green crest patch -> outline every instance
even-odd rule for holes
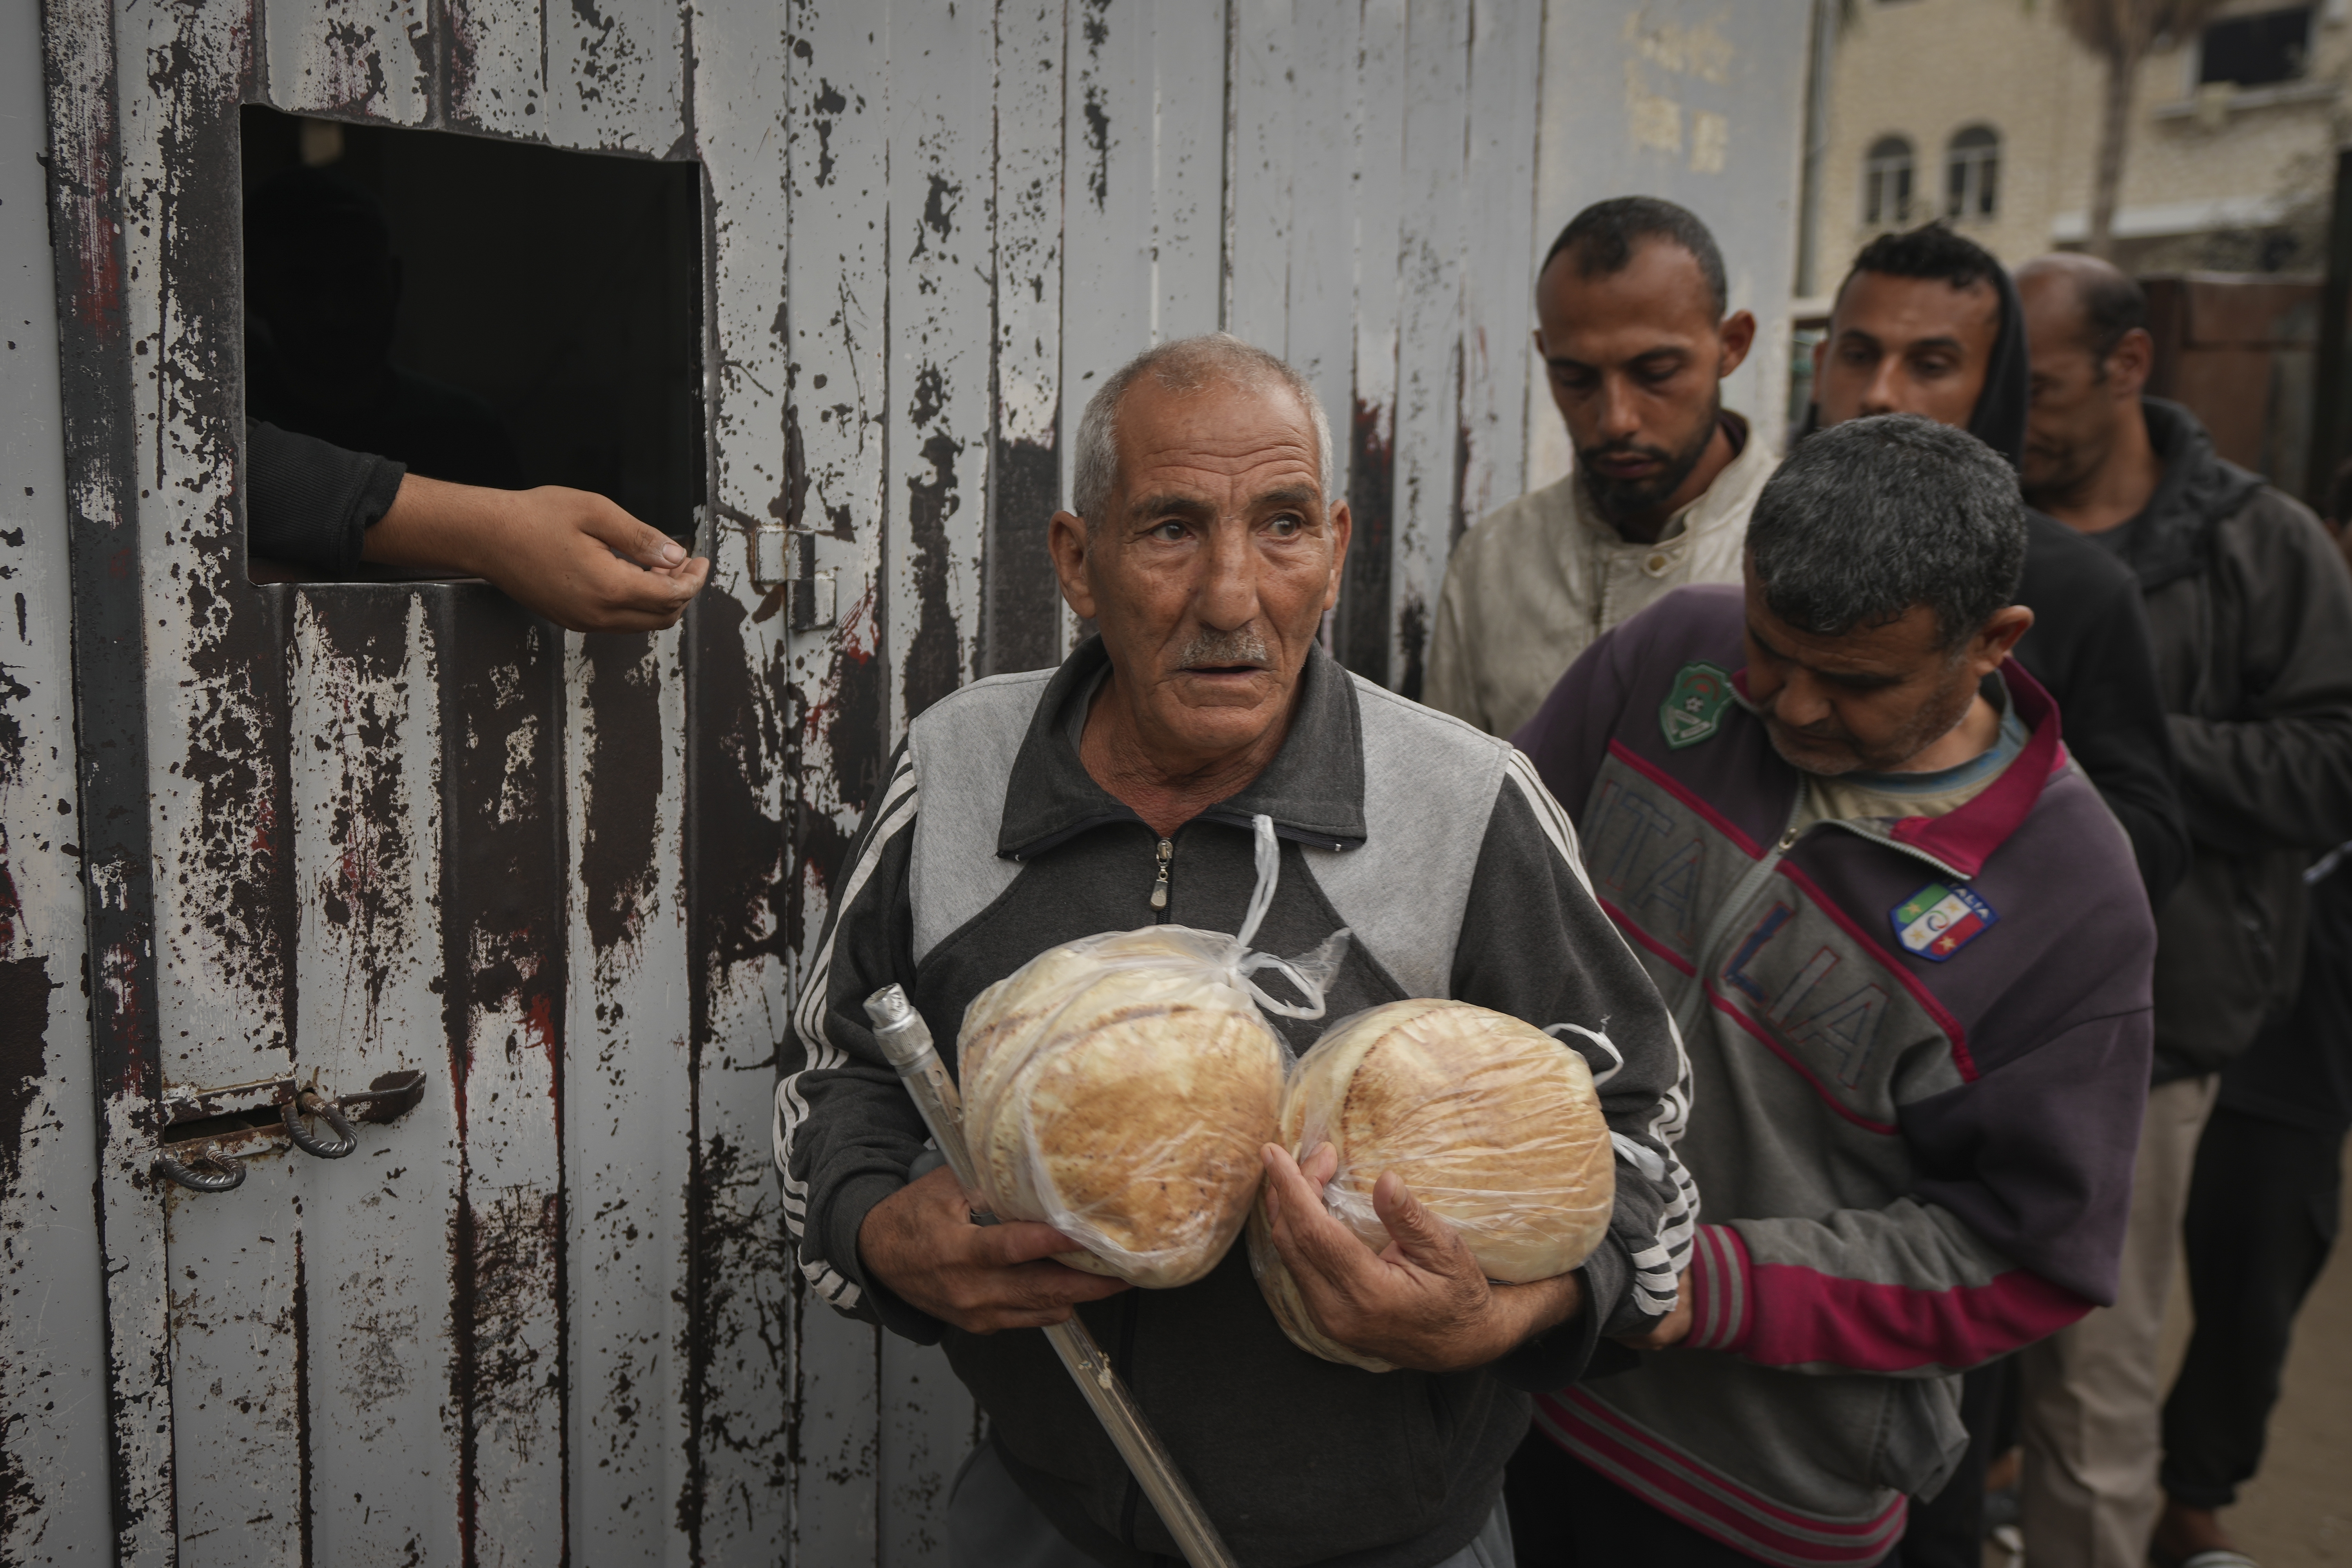
[[[1695,662],[1683,667],[1660,710],[1660,726],[1669,748],[1679,749],[1706,740],[1719,730],[1721,710],[1732,698],[1730,680],[1727,672],[1708,662]]]

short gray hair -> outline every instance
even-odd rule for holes
[[[1117,416],[1119,404],[1137,380],[1148,374],[1166,391],[1185,395],[1219,384],[1253,393],[1276,384],[1294,395],[1309,416],[1318,445],[1318,479],[1328,500],[1333,466],[1330,429],[1325,411],[1309,382],[1280,357],[1222,331],[1162,342],[1142,352],[1114,373],[1088,399],[1076,433],[1071,508],[1094,529],[1118,481]]]
[[[1934,609],[1945,648],[1957,650],[1998,611],[2014,602],[2027,549],[2025,514],[2014,469],[1975,437],[1916,416],[1896,414],[1856,419],[1819,432],[1801,442],[1759,494],[1745,537],[1772,615],[1811,634],[1829,637],[1898,620],[1920,604]]]

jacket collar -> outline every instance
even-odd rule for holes
[[[1999,668],[2014,710],[2030,732],[2023,749],[1991,784],[1962,805],[1939,816],[1913,816],[1895,820],[1884,837],[1894,845],[1924,854],[1966,878],[1975,878],[1988,860],[2031,816],[2058,766],[2065,760],[2059,711],[2053,698],[2012,658]],[[1743,666],[1731,679],[1739,704],[1763,721],[1748,690],[1747,670]]]
[[[1291,726],[1274,761],[1241,791],[1202,812],[1200,818],[1247,828],[1256,815],[1269,816],[1279,837],[1333,850],[1360,847],[1366,839],[1363,751],[1357,700],[1349,674],[1318,647],[1311,648],[1302,671]],[[1100,786],[1087,771],[1077,751],[1087,703],[1110,666],[1099,636],[1088,638],[1061,665],[1038,702],[1008,780],[997,854],[1022,860],[1043,854],[1093,826],[1139,820],[1132,810]]]
[[[2213,527],[2243,508],[2263,485],[2261,478],[2219,457],[2204,426],[2186,408],[2162,399],[2144,397],[2141,405],[2151,445],[2163,467],[2158,488],[2140,514],[2122,525],[2114,542],[2119,554],[2147,592],[2205,569]]]

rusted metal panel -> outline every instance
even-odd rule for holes
[[[1232,7],[1225,232],[1226,262],[1223,317],[1226,331],[1276,353],[1286,353],[1294,283],[1292,243],[1299,141],[1315,131],[1299,125],[1296,75],[1304,61],[1296,46],[1292,0],[1234,0]],[[1309,7],[1340,13],[1346,6]]]
[[[1531,355],[1529,338],[1534,265],[1542,242],[1534,233],[1536,152],[1543,53],[1541,9],[1512,0],[1474,0],[1468,49],[1468,116],[1464,177],[1463,382],[1459,412],[1463,453],[1460,503],[1454,533],[1519,494],[1523,487],[1529,386],[1523,368]]]
[[[1056,662],[1067,641],[1068,616],[1045,549],[1046,524],[1061,503],[1059,450],[1062,357],[1066,9],[1063,0],[1005,0],[997,7],[995,49],[995,442],[991,471],[982,673],[1043,668]]]
[[[451,1399],[460,1413],[457,1519],[466,1564],[554,1561],[566,1550],[566,1407],[572,1392],[564,1328],[567,1275],[560,1115],[565,1053],[566,861],[559,767],[564,715],[561,636],[487,587],[436,592],[444,782],[443,1014],[457,1108],[463,1179],[450,1238],[457,1342]]]
[[[443,25],[438,41],[443,53],[442,114],[445,123],[456,128],[531,140],[545,139],[549,99],[542,74],[544,35],[540,0],[441,0]]]
[[[272,0],[262,11],[267,92],[271,102],[287,110],[422,125],[433,112],[436,68],[428,19],[429,0]]]
[[[973,331],[993,306],[993,16],[988,7],[967,5],[929,14],[924,26],[893,31],[887,84],[888,183],[882,208],[887,222],[887,470],[884,592],[891,607],[882,647],[893,673],[888,724],[895,736],[923,709],[973,678],[981,593],[980,561],[991,451],[992,334]]]
[[[789,10],[784,153],[789,207],[786,282],[792,369],[785,433],[792,468],[781,500],[801,570],[830,579],[839,624],[791,637],[788,715],[794,798],[794,862],[785,923],[798,962],[813,954],[851,832],[882,782],[893,679],[885,651],[889,609],[881,592],[880,520],[886,515],[884,437],[891,402],[911,390],[887,386],[890,34],[868,13],[802,0]],[[827,1302],[839,1279],[797,1278],[792,1352],[796,1424],[793,1447],[795,1548],[802,1563],[870,1563],[877,1550],[879,1427],[877,1330],[842,1319]],[[804,1196],[787,1181],[782,1199],[789,1222],[797,1227]]]
[[[685,28],[688,10],[674,0],[577,0],[544,7],[545,122],[540,132],[558,146],[662,156],[678,147],[685,133],[682,107],[688,69]]]
[[[683,1394],[694,1446],[674,1506],[688,1560],[714,1563],[776,1563],[786,1555],[792,1530],[794,1294],[778,1186],[768,1154],[777,1045],[788,1012],[792,809],[790,762],[797,731],[782,595],[753,584],[745,521],[783,524],[790,445],[785,437],[792,352],[785,321],[786,189],[777,174],[785,140],[788,46],[782,20],[763,0],[726,0],[696,7],[693,117],[708,181],[706,357],[712,512],[724,521],[711,538],[714,582],[689,614],[686,631],[688,939],[694,1121],[687,1205],[692,1315]]]
[[[425,597],[394,588],[321,586],[300,590],[292,607],[289,749],[299,938],[296,1017],[304,1068],[331,1094],[362,1089],[385,1072],[415,1068],[425,1074],[424,1101],[392,1130],[369,1130],[354,1155],[331,1162],[286,1153],[299,1180],[311,1560],[361,1564],[458,1562],[459,1420],[449,1396],[457,1375],[448,1238],[460,1187],[456,1100],[441,1025],[442,742],[437,654]],[[196,1198],[227,1215],[242,1204]]]
[[[624,1560],[660,1557],[689,1448],[681,1348],[688,1335],[685,1152],[692,1147],[683,847],[685,710],[679,632],[566,638],[567,793],[570,904],[564,1119],[572,1342],[571,1450],[582,1483],[570,1493],[572,1535]]]
[[[247,1178],[229,1204],[212,1195],[169,1189],[172,1410],[179,1503],[176,1523],[180,1568],[234,1568],[307,1563],[310,1508],[301,1311],[306,1293],[300,1189],[304,1175],[292,1153],[247,1155]]]
[[[163,1215],[145,1175],[160,1079],[142,587],[129,273],[126,266],[117,54],[113,15],[106,0],[60,0],[44,9],[44,59],[50,135],[50,228],[58,291],[61,398],[71,552],[73,658],[96,1121],[100,1131],[100,1224],[107,1280],[108,1488],[119,1563],[168,1563],[175,1552]]]
[[[1099,378],[1152,342],[1218,329],[1223,301],[1223,182],[1225,5],[1192,0],[1076,0],[1070,9],[1065,144],[1066,190],[1062,467],[1066,494],[1077,422]]]
[[[71,593],[57,308],[46,216],[39,14],[20,5],[0,21],[0,1561],[20,1564],[95,1561],[111,1553],[103,1286],[84,920],[79,861],[83,852],[72,709]]]
[[[1404,160],[1400,174],[1403,205],[1399,247],[1400,308],[1394,452],[1394,508],[1390,560],[1391,665],[1387,682],[1408,697],[1419,697],[1430,627],[1445,561],[1461,516],[1465,452],[1460,410],[1465,374],[1462,298],[1468,212],[1464,185],[1464,132],[1468,117],[1470,0],[1417,0],[1408,10],[1405,44]]]
[[[1352,86],[1353,180],[1359,195],[1354,226],[1354,296],[1350,394],[1346,403],[1334,410],[1335,437],[1349,444],[1349,497],[1355,531],[1335,626],[1335,648],[1343,663],[1356,672],[1386,685],[1391,664],[1391,566],[1396,526],[1395,456],[1400,317],[1403,294],[1396,262],[1402,239],[1403,190],[1399,175],[1404,157],[1406,7],[1403,0],[1363,0],[1359,44],[1360,75]]]
[[[891,674],[889,727],[895,737],[914,716],[977,675],[986,491],[991,479],[993,334],[973,330],[994,308],[995,21],[992,6],[966,5],[917,13],[921,24],[892,30],[887,85],[887,321],[884,592],[888,607],[883,647]],[[878,1561],[886,1568],[929,1563],[943,1546],[942,1520],[949,1483],[977,1434],[975,1406],[949,1371],[943,1351],[884,1337],[879,1350]]]

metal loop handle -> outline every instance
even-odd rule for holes
[[[324,1159],[340,1159],[353,1152],[358,1144],[356,1131],[337,1102],[303,1089],[290,1095],[281,1103],[281,1118],[289,1138],[305,1152]],[[314,1113],[325,1121],[337,1135],[333,1141],[321,1140],[302,1125],[302,1116]]]
[[[243,1163],[229,1155],[218,1142],[208,1142],[186,1163],[167,1153],[160,1153],[151,1166],[152,1173],[190,1190],[207,1193],[227,1192],[241,1185],[247,1174]],[[209,1173],[196,1167],[210,1167]]]

